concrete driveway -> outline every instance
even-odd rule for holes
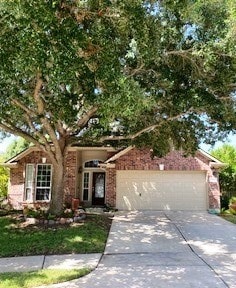
[[[150,288],[179,287],[183,288],[188,287],[212,287],[217,288],[232,287],[236,287],[236,226],[224,220],[217,216],[208,214],[207,212],[178,212],[170,211],[166,212],[156,211],[145,211],[141,212],[121,212],[116,215],[112,225],[104,255],[96,269],[86,277],[70,282],[69,288],[77,287],[82,288],[100,287],[104,288],[108,287],[117,288],[127,287],[132,288],[137,288],[141,287]],[[66,287],[61,284],[53,287]]]

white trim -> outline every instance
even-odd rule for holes
[[[35,192],[34,201],[41,202],[49,202],[51,201],[52,179],[52,168],[53,170],[52,164],[49,164],[39,163],[37,164],[36,165],[35,182]],[[50,166],[50,186],[37,186],[38,169],[39,165],[44,166]],[[42,199],[44,200],[38,200],[36,199],[37,189],[41,189],[42,188],[49,189],[49,198],[48,200]]]
[[[107,163],[112,162],[116,160],[127,153],[135,147],[133,146],[128,146],[128,147],[122,150],[116,154],[105,161],[105,163]]]
[[[209,164],[210,168],[214,168],[218,169],[219,168],[223,168],[227,166],[229,164],[223,163],[210,162]]]
[[[23,151],[14,157],[5,162],[7,164],[8,164],[18,161],[29,154],[35,151],[41,151],[40,149],[34,146],[27,148]]]
[[[87,201],[85,202],[91,201],[89,200],[91,195],[90,196],[91,185],[90,181],[91,182],[90,178],[91,180],[91,172],[89,171],[83,171],[82,176],[82,196],[81,194],[82,198],[82,201]],[[85,190],[84,185],[84,176],[86,172],[88,175],[88,187],[85,189],[88,189],[88,199],[86,200],[84,198],[84,188]]]
[[[98,161],[102,162],[101,165],[104,161],[105,160],[97,159],[89,159],[91,160],[87,160],[83,162],[83,167],[82,165],[83,169],[87,170],[86,169],[92,170],[90,169],[100,169],[100,165],[99,162],[97,167],[85,167],[85,163],[94,161]]]
[[[213,156],[201,149],[197,150],[204,156],[210,160],[213,160],[209,163],[213,163],[213,162],[226,165],[228,164],[222,162]]]
[[[87,147],[69,147],[68,150],[69,152],[78,151],[100,151],[115,152],[119,150],[110,146],[106,147],[107,146],[97,147],[93,147],[89,146]],[[21,152],[17,155],[10,159],[9,159],[4,163],[0,163],[0,166],[3,166],[3,164],[10,164],[14,162],[18,161],[29,154],[35,151],[42,151],[42,150],[35,146],[32,146],[28,148]]]
[[[27,163],[25,167],[25,171],[24,194],[24,201],[26,202],[30,202],[30,203],[34,201],[35,183],[35,164]],[[32,166],[32,173],[33,174],[29,175],[28,167]],[[29,176],[32,176],[31,183],[31,185],[27,185],[29,184],[28,181]],[[29,189],[31,190],[29,194],[30,194],[28,200],[27,197],[27,190]]]
[[[19,166],[17,162],[12,162],[14,163],[0,163],[0,166],[8,168],[18,168]]]
[[[102,169],[109,169],[109,168],[113,169],[117,166],[116,165],[115,163],[102,163],[98,166]]]

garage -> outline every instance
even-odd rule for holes
[[[162,171],[128,170],[117,171],[116,184],[116,207],[120,210],[207,210],[208,203],[207,202],[207,192],[206,173],[203,171]]]

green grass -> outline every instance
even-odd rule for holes
[[[47,269],[44,270],[40,270],[31,272],[25,272],[17,273],[19,272],[4,273],[0,274],[0,288],[27,288],[39,286],[52,284],[59,283],[72,280],[86,275],[91,271],[88,269],[71,270],[59,269],[53,269],[55,270]]]
[[[46,227],[44,226],[32,226],[22,227],[18,220],[11,216],[0,217],[0,257],[22,256],[33,255],[46,255],[57,254],[80,253],[99,253],[104,251],[104,249],[108,234],[111,220],[105,216],[99,215],[94,216],[89,215],[83,223],[75,225],[74,224],[63,226]]]
[[[234,224],[236,224],[236,215],[228,214],[222,214],[221,217],[226,220],[233,223]]]

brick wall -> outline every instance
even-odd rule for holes
[[[207,164],[201,160],[191,156],[184,157],[181,152],[177,151],[173,151],[168,154],[164,157],[161,158],[155,157],[153,159],[149,149],[145,149],[141,150],[137,149],[132,149],[131,151],[124,155],[119,158],[116,162],[116,169],[119,170],[159,170],[159,164],[164,164],[165,170],[178,170],[182,171],[197,170],[205,170],[209,169]]]
[[[216,176],[214,176],[212,171],[209,166],[209,160],[200,153],[197,153],[195,157],[190,156],[188,157],[183,157],[182,153],[178,151],[173,151],[161,158],[156,157],[152,158],[150,150],[146,149],[141,150],[137,149],[133,149],[116,160],[116,168],[108,168],[106,172],[106,196],[105,203],[111,206],[115,206],[116,198],[116,170],[159,170],[159,164],[164,164],[165,170],[194,171],[206,171],[208,182],[209,206],[210,209],[220,209],[220,193],[219,184]],[[8,195],[10,201],[14,207],[18,209],[22,205],[24,194],[25,168],[26,164],[33,164],[42,163],[42,157],[46,157],[45,153],[38,151],[34,151],[18,161],[18,168],[11,169],[10,176],[9,191]],[[77,167],[77,153],[74,151],[69,151],[66,161],[65,182],[65,202],[71,203],[72,198],[76,197]],[[50,160],[48,158],[46,162],[50,164]]]
[[[19,209],[21,208],[21,204],[23,200],[24,190],[24,175],[23,177],[24,165],[22,164],[20,164],[18,168],[11,169],[10,172],[10,176],[8,190],[8,197],[9,201],[11,204],[15,209]]]
[[[220,189],[217,177],[212,181],[213,176],[213,172],[209,166],[209,160],[203,155],[199,152],[196,153],[196,156],[192,156],[184,157],[180,151],[173,151],[168,154],[164,157],[161,158],[155,157],[153,159],[149,149],[133,149],[127,153],[116,160],[116,170],[159,170],[159,164],[164,164],[164,170],[181,171],[206,171],[207,175],[208,183],[209,209],[213,209],[216,210],[220,209]],[[109,188],[109,191],[115,191],[115,189]]]
[[[46,157],[44,153],[42,152],[37,151],[33,151],[33,152],[25,156],[25,157],[18,161],[18,166],[19,167],[10,169],[10,177],[8,193],[8,197],[9,201],[14,208],[16,209],[20,209],[22,208],[22,204],[24,204],[24,200],[25,178],[25,174],[26,164],[35,164],[42,163],[42,157]],[[49,160],[46,162],[50,164]]]
[[[24,201],[25,177],[25,172],[26,164],[38,164],[42,163],[42,157],[46,157],[47,159],[46,163],[51,164],[50,160],[46,155],[46,154],[40,151],[34,151],[29,154],[20,160],[19,160],[17,168],[12,168],[10,171],[10,177],[8,193],[8,198],[10,202],[15,209],[21,209],[23,204],[27,204]],[[75,197],[76,181],[76,167],[77,163],[76,156],[76,152],[69,151],[66,161],[65,181],[65,187],[64,185],[65,195],[65,202],[70,202],[71,204],[71,199]],[[33,205],[36,206],[40,205],[45,206],[45,203],[41,201]]]
[[[116,171],[114,168],[110,168],[106,170],[106,196],[105,203],[110,206],[115,207],[116,201]]]
[[[66,163],[65,179],[66,179],[64,188],[65,202],[69,203],[70,204],[72,200],[72,198],[75,198],[76,196],[76,190],[77,172],[77,155],[75,151],[70,151],[67,156]]]

